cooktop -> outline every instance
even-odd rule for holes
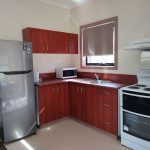
[[[135,85],[131,85],[121,88],[124,90],[136,92],[143,93],[150,93],[150,85],[140,84],[133,84]]]

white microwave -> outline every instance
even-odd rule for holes
[[[77,77],[77,68],[56,68],[56,78],[65,79]]]

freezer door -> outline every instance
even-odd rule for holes
[[[6,143],[14,140],[19,139],[35,132],[36,124],[35,100],[34,91],[33,76],[33,72],[27,72],[29,73],[19,74],[0,74],[0,82],[1,84],[0,89],[0,93],[2,104],[3,124],[4,142]]]
[[[33,70],[32,50],[32,48],[31,43],[27,42],[14,41],[0,40],[0,72],[18,71],[31,70]]]

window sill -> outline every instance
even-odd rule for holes
[[[109,66],[111,67],[107,66],[85,66],[81,65],[81,69],[96,69],[109,70],[117,70],[119,68],[116,66]]]

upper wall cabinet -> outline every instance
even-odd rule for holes
[[[55,31],[46,30],[33,28],[25,28],[27,29],[23,29],[23,40],[25,41],[32,42],[32,49],[33,53],[51,53],[68,54],[77,54],[78,52],[78,35],[76,34],[71,33],[67,33]]]

